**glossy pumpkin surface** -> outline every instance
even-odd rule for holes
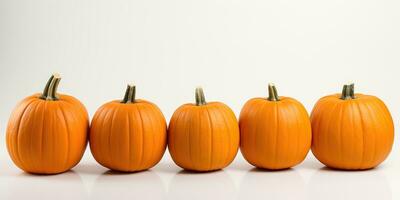
[[[24,171],[32,173],[47,174],[54,174],[63,172],[68,170],[75,166],[81,159],[86,147],[87,142],[88,124],[88,115],[84,106],[75,98],[71,96],[55,93],[60,79],[59,75],[53,75],[50,79],[43,94],[36,94],[23,99],[16,107],[13,111],[9,120],[6,137],[7,148],[10,156],[15,164]]]
[[[224,104],[219,102],[214,102],[206,103],[202,89],[198,88],[196,91],[196,104],[184,104],[175,111],[170,121],[168,132],[168,148],[174,162],[179,166],[187,170],[202,171],[209,171],[221,169],[229,165],[233,160],[237,153],[239,145],[239,130],[237,120],[232,110]]]
[[[385,160],[391,150],[394,138],[394,127],[391,115],[385,104],[378,98],[374,96],[361,94],[354,94],[354,85],[345,85],[342,94],[336,94],[323,97],[316,104],[312,112],[311,118],[313,134],[312,151],[319,161],[328,166],[334,168],[349,170],[359,170],[372,168],[378,165]]]
[[[154,104],[145,100],[135,99],[135,86],[128,86],[124,99],[109,102],[100,107],[95,114],[92,121],[90,132],[90,147],[93,155],[97,162],[110,169],[121,171],[129,172],[145,170],[151,168],[159,162],[165,152],[167,139],[167,127],[165,119],[159,108]]]
[[[240,115],[239,122],[241,137],[241,142],[240,149],[245,159],[251,164],[257,167],[274,170],[293,167],[303,161],[309,151],[311,143],[311,126],[308,114],[303,105],[295,99],[288,97],[278,97],[275,86],[271,84],[269,88],[270,97],[266,98],[254,98],[249,100],[243,107]]]

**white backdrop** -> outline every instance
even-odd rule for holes
[[[155,169],[141,174],[121,176],[99,176],[105,169],[95,164],[88,150],[80,165],[68,174],[50,177],[35,177],[20,172],[8,158],[4,143],[5,129],[10,112],[19,100],[36,92],[41,92],[51,72],[59,72],[63,78],[59,88],[61,92],[75,96],[85,104],[91,116],[99,106],[110,100],[122,98],[127,82],[137,84],[137,97],[152,101],[160,107],[168,120],[176,108],[181,104],[194,101],[194,88],[199,85],[203,86],[208,101],[221,101],[229,105],[238,115],[243,104],[248,98],[267,95],[267,82],[275,82],[280,95],[293,97],[301,101],[310,112],[314,103],[322,96],[340,91],[344,83],[355,82],[357,92],[373,94],[384,100],[391,111],[398,131],[400,114],[399,70],[400,64],[400,2],[393,0],[339,0],[335,1],[305,0],[300,1],[290,0],[269,1],[261,0],[142,0],[71,0],[67,1],[35,0],[0,0],[0,185],[8,186],[0,190],[0,195],[9,198],[25,195],[36,197],[31,187],[22,184],[40,182],[56,191],[45,196],[64,194],[64,186],[54,187],[53,182],[62,182],[81,197],[107,197],[107,193],[128,196],[134,192],[145,195],[149,193],[161,198],[184,198],[189,195],[202,197],[209,195],[223,199],[272,196],[276,198],[304,197],[317,199],[326,191],[333,191],[331,198],[351,198],[363,194],[372,199],[378,193],[382,199],[400,198],[400,176],[395,168],[400,167],[398,135],[391,156],[380,168],[371,171],[349,173],[325,170],[310,154],[306,161],[293,170],[276,172],[259,172],[246,163],[239,153],[234,163],[227,169],[214,174],[202,175],[189,175],[182,172],[172,163],[168,154]],[[118,185],[116,190],[102,191],[113,180]],[[288,188],[279,186],[282,181]],[[139,186],[140,191],[130,189]]]

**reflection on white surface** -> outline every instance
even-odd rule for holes
[[[306,195],[305,190],[305,183],[303,179],[299,173],[294,169],[290,169],[278,171],[270,171],[255,168],[247,172],[240,184],[239,193],[239,199],[247,200],[248,199],[270,199],[279,200],[296,199],[298,200],[305,199]]]
[[[317,171],[312,176],[308,188],[308,198],[314,200],[322,200],[320,199],[329,200],[353,200],[362,198],[364,200],[372,199],[373,200],[387,200],[391,199],[391,192],[390,187],[384,174],[379,169],[375,169],[364,171],[336,171],[325,167]]]
[[[171,181],[169,186],[168,195],[168,200],[178,200],[182,199],[187,200],[187,199],[194,200],[217,199],[218,200],[231,200],[235,198],[235,187],[233,182],[229,175],[223,170],[218,171],[205,173],[198,173],[185,171],[181,171],[174,176]]]
[[[34,175],[22,172],[8,179],[4,179],[5,183],[2,187],[3,187],[2,191],[0,195],[0,199],[53,199],[62,200],[83,199],[87,199],[87,194],[84,186],[80,176],[73,171],[70,171],[65,173],[57,175]]]
[[[105,172],[96,179],[92,189],[90,197],[95,200],[102,199],[115,199],[122,200],[127,199],[131,200],[136,199],[144,200],[149,199],[163,199],[166,193],[165,188],[159,176],[154,172],[150,170],[140,172],[132,173],[121,173],[110,171]]]

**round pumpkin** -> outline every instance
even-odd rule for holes
[[[313,133],[312,151],[317,159],[328,167],[347,170],[360,170],[372,168],[378,165],[385,160],[391,150],[394,138],[394,127],[391,115],[384,103],[378,98],[374,96],[361,94],[354,94],[354,83],[348,85],[344,85],[342,94],[335,94],[323,97],[314,106],[311,116],[312,129]]]
[[[288,97],[278,96],[276,88],[273,84],[269,84],[268,90],[269,94],[269,98],[254,98],[247,101],[241,111],[239,121],[241,141],[240,149],[245,159],[251,164],[257,167],[273,170],[283,169],[292,167],[302,162],[305,158],[311,146],[311,126],[308,114],[303,105],[295,99]]]
[[[89,125],[88,115],[84,106],[74,97],[57,93],[57,88],[61,78],[58,74],[54,74],[48,81],[42,94],[35,94],[24,99],[19,103],[13,111],[9,120],[6,137],[7,148],[10,156],[15,164],[24,171],[32,173],[47,174],[54,174],[63,172],[68,170],[75,166],[81,159],[85,150],[87,142],[87,136]]]
[[[229,165],[233,160],[237,153],[239,145],[239,130],[237,120],[232,110],[224,104],[219,102],[206,102],[202,88],[196,88],[196,104],[191,103],[180,106],[174,113],[170,121],[168,132],[168,148],[174,162],[183,169],[197,171],[209,171],[221,169]]]
[[[157,164],[161,159],[166,149],[167,133],[167,127],[165,119],[159,108],[154,104],[145,100],[135,99],[136,88],[132,85],[128,85],[125,95],[123,100],[116,100],[106,103],[97,110],[92,120],[90,132],[90,148],[93,155],[97,162],[103,166],[113,170],[127,172],[131,172],[145,170],[150,168]]]

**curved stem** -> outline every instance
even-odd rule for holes
[[[39,97],[42,99],[46,99],[48,95],[49,88],[54,78],[54,75],[51,75],[51,76],[47,82],[43,91],[42,95]]]
[[[61,77],[59,76],[56,77],[56,75],[53,80],[53,84],[51,86],[49,90],[49,95],[52,100],[58,100],[57,93],[58,86],[61,80]]]
[[[202,88],[201,87],[197,87],[195,91],[195,96],[196,104],[197,106],[206,105],[206,103],[204,93]]]
[[[136,90],[136,86],[132,84],[128,84],[125,93],[123,100],[122,99],[121,103],[134,103],[135,101]]]
[[[278,95],[277,90],[274,84],[270,83],[268,85],[268,95],[269,93],[268,100],[271,101],[278,101],[280,100]]]
[[[61,76],[58,74],[53,74],[49,79],[47,83],[41,96],[39,97],[42,99],[47,100],[54,101],[58,100],[57,94],[57,90],[59,83],[61,79]]]
[[[346,84],[343,86],[341,98],[342,100],[355,99],[354,90],[354,83],[350,83],[352,84]]]

